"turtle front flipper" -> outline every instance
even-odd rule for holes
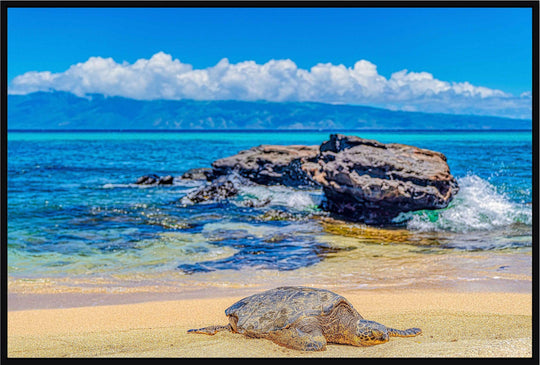
[[[422,333],[422,330],[419,328],[410,328],[405,330],[401,330],[392,328],[388,328],[388,335],[392,337],[413,337],[418,335]]]
[[[191,329],[186,332],[190,333],[197,333],[202,334],[213,335],[220,331],[231,331],[231,326],[232,325],[228,324],[224,326],[222,325],[215,325],[207,327],[196,329]]]

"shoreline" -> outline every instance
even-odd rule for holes
[[[532,295],[532,283],[526,281],[515,283],[478,282],[452,286],[442,285],[429,287],[425,286],[411,286],[384,288],[353,288],[346,285],[323,285],[304,283],[295,284],[288,281],[283,283],[283,285],[275,283],[263,285],[227,286],[204,286],[179,287],[171,289],[170,287],[122,287],[111,290],[101,289],[75,288],[71,291],[67,291],[59,287],[42,292],[12,292],[8,290],[7,297],[7,310],[10,312],[30,310],[55,309],[111,305],[137,304],[147,302],[156,302],[180,300],[191,300],[246,296],[279,286],[293,285],[317,287],[339,292],[361,291],[367,293],[401,293],[411,291],[421,291],[449,293],[467,293],[472,295],[476,293],[523,294]]]
[[[238,334],[222,332],[212,336],[187,334],[186,330],[214,324],[227,324],[224,309],[236,301],[261,289],[235,288],[211,293],[194,293],[192,298],[175,299],[146,296],[146,301],[107,305],[97,303],[87,306],[47,309],[8,310],[8,357],[394,357],[532,357],[532,293],[495,291],[468,291],[432,289],[377,289],[373,290],[357,289],[340,290],[328,288],[346,297],[364,317],[396,328],[421,327],[423,332],[422,336],[410,338],[392,338],[388,343],[366,348],[329,344],[326,352],[302,352],[284,348],[264,339],[250,339]]]
[[[355,290],[367,292],[406,292],[412,290],[427,290],[447,292],[469,292],[532,293],[532,252],[466,252],[451,250],[442,255],[437,252],[423,251],[416,246],[405,244],[382,244],[360,243],[357,238],[331,234],[321,241],[339,249],[317,264],[289,271],[257,269],[231,270],[221,270],[193,275],[187,275],[179,271],[168,272],[88,276],[26,277],[8,276],[8,311],[138,303],[149,301],[196,299],[217,297],[246,296],[252,293],[280,286],[313,286],[337,292]]]

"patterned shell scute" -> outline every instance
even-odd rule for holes
[[[237,328],[240,333],[249,332],[255,334],[278,330],[287,327],[301,317],[306,316],[318,316],[327,315],[339,302],[345,302],[350,305],[345,298],[328,290],[303,287],[281,287],[247,297],[242,299],[226,309],[225,313],[228,317],[232,315],[238,318]]]

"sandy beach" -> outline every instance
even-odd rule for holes
[[[221,332],[213,336],[186,333],[187,329],[226,323],[224,309],[244,296],[209,297],[192,299],[157,301],[128,304],[102,305],[49,309],[15,310],[8,311],[8,357],[532,357],[532,295],[527,293],[483,292],[464,292],[423,289],[407,290],[353,290],[341,292],[365,318],[396,328],[421,327],[423,335],[410,338],[393,338],[386,344],[363,348],[330,344],[324,352],[304,352],[287,349],[265,339],[253,339],[228,332]]]

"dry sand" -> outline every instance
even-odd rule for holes
[[[242,297],[191,299],[69,308],[8,311],[8,357],[493,357],[532,357],[532,295],[527,293],[481,292],[451,292],[428,290],[378,291],[356,290],[338,293],[345,296],[365,318],[396,328],[420,327],[424,331],[421,336],[410,338],[392,338],[388,343],[366,348],[330,344],[324,352],[304,352],[287,349],[263,339],[253,339],[228,332],[221,332],[213,336],[185,333],[189,329],[214,324],[226,324],[224,309]]]

